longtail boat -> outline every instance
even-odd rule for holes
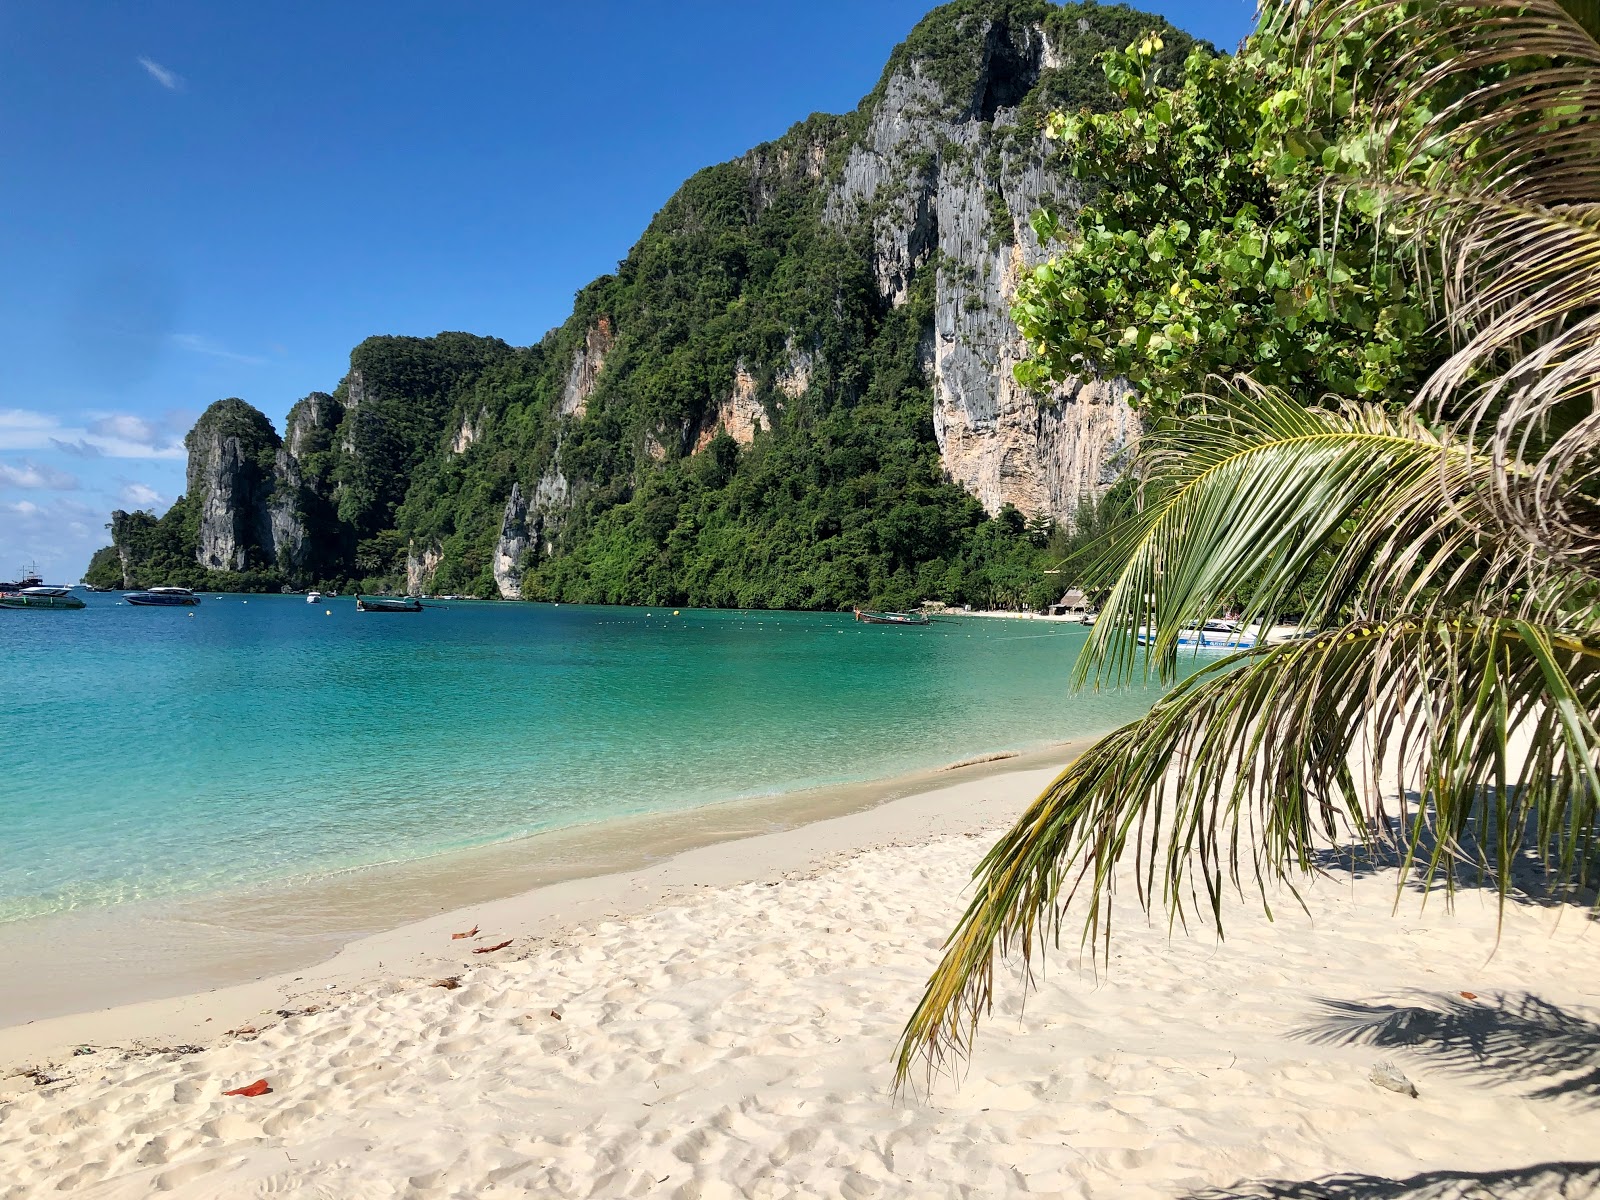
[[[902,612],[882,612],[855,608],[854,613],[854,620],[865,623],[899,625],[930,625],[930,617],[924,613]]]
[[[423,607],[419,599],[369,596],[363,596],[358,593],[355,598],[358,610],[364,612],[420,612]]]

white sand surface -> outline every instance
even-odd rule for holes
[[[1271,924],[1246,902],[1234,905],[1226,942],[1147,924],[1125,900],[1109,970],[1096,974],[1063,949],[1024,1008],[1012,985],[963,1075],[912,1097],[891,1094],[891,1051],[993,832],[1037,791],[1046,774],[1018,770],[793,831],[705,848],[641,872],[554,888],[409,927],[294,979],[3,1032],[2,1060],[46,1066],[42,1079],[0,1079],[0,1197],[48,1196],[587,1197],[1298,1196],[1361,1200],[1600,1195],[1600,930],[1583,910],[1512,906],[1497,952],[1494,902],[1469,890],[1451,912],[1408,891],[1393,916],[1394,873],[1330,874],[1306,891],[1310,915],[1281,903]],[[188,1032],[199,1049],[69,1053],[71,1039],[126,1035],[140,1025],[171,1038]],[[1415,1098],[1376,1087],[1367,1076],[1379,1058],[1390,1058],[1419,1089]],[[262,1012],[295,987],[328,1007],[288,1018]],[[221,1095],[260,1077],[273,1089],[256,1099]],[[489,955],[468,952],[511,937],[512,946]],[[446,973],[461,977],[454,990],[430,985]],[[1341,1171],[1351,1179],[1300,1187]],[[449,939],[476,923],[480,937]]]

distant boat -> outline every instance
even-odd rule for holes
[[[315,591],[310,591],[306,597],[307,604],[316,604],[322,601],[322,593]]]
[[[194,595],[191,589],[181,587],[161,586],[138,592],[126,593],[123,598],[128,604],[136,606],[191,606],[200,604],[200,599]]]
[[[420,600],[411,597],[406,598],[363,596],[358,593],[355,598],[358,611],[369,612],[419,612],[423,608]]]
[[[925,613],[899,612],[882,612],[855,608],[854,617],[856,621],[875,624],[906,625],[930,625],[930,619]]]
[[[25,569],[21,578],[15,581],[0,582],[0,592],[7,593],[17,593],[26,588],[44,586],[43,579],[38,573],[36,565],[31,565]]]
[[[1257,631],[1253,628],[1241,627],[1237,621],[1225,619],[1214,619],[1189,625],[1179,632],[1176,643],[1179,649],[1230,653],[1256,647],[1258,640]],[[1139,645],[1150,646],[1154,640],[1147,626],[1140,626],[1136,636]]]
[[[5,590],[0,590],[0,607],[15,609],[81,609],[87,606],[82,599],[73,595],[70,587],[47,585],[37,582],[37,576],[30,576],[16,584],[4,585]]]

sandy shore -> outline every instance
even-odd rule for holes
[[[572,880],[361,939],[319,967],[246,985],[0,1030],[0,1062],[40,1068],[0,1081],[0,1195],[251,1197],[294,1191],[319,1197],[636,1196],[1310,1196],[1355,1199],[1600,1195],[1600,1098],[1600,930],[1586,912],[1514,905],[1495,954],[1496,907],[1477,891],[1462,895],[1453,914],[1408,892],[1395,916],[1393,873],[1334,871],[1306,891],[1309,915],[1280,903],[1275,924],[1240,903],[1222,945],[1206,933],[1172,938],[1125,908],[1110,970],[1097,976],[1063,950],[1024,1009],[1015,986],[985,1028],[967,1072],[913,1098],[890,1094],[890,1049],[960,907],[967,877],[994,832],[1025,805],[1050,774],[1034,768],[981,776],[791,830],[708,845],[620,875]],[[1389,1058],[1417,1085],[1417,1098],[1376,1087],[1368,1076],[1377,1059]],[[1308,1189],[1259,1182],[1318,1180],[1340,1171],[1362,1177]],[[272,1091],[253,1098],[221,1094],[264,1077]]]

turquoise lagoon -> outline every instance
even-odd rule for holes
[[[298,881],[614,818],[900,774],[988,752],[1028,749],[1115,727],[1152,703],[1154,688],[1071,694],[1067,678],[1088,631],[1058,623],[952,618],[914,629],[859,625],[847,615],[450,602],[416,615],[358,614],[349,598],[308,605],[303,597],[208,595],[197,609],[130,608],[116,596],[92,596],[82,612],[0,612],[0,673],[8,683],[0,745],[0,921]]]

